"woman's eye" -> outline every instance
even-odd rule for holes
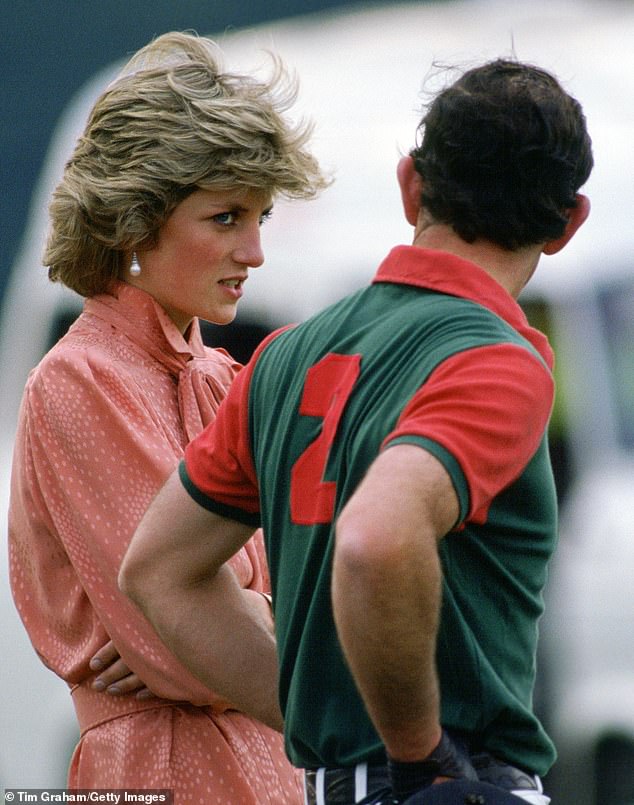
[[[213,216],[212,220],[216,223],[225,226],[229,226],[235,224],[237,219],[237,214],[234,212],[228,211],[230,212],[224,212]]]
[[[273,214],[273,209],[265,211],[261,216],[260,215],[259,222],[260,226],[270,219],[271,218]]]

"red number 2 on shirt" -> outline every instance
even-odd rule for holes
[[[333,516],[337,483],[322,481],[330,450],[345,406],[360,372],[361,356],[330,353],[308,370],[299,411],[300,415],[322,417],[324,421],[320,434],[304,451],[291,470],[291,518],[294,523],[308,525],[331,522]]]

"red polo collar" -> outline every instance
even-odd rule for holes
[[[554,357],[546,336],[529,325],[524,312],[518,303],[503,287],[478,265],[450,253],[413,246],[398,246],[393,248],[378,268],[372,283],[393,283],[411,285],[470,300],[492,311],[531,342],[552,369]]]

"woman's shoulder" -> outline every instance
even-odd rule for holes
[[[80,317],[71,327],[67,333],[49,349],[32,372],[34,376],[42,379],[51,377],[59,373],[75,373],[83,367],[92,363],[109,362],[113,356],[112,343],[87,328]]]
[[[64,399],[68,400],[77,395],[92,393],[111,385],[131,387],[134,373],[133,356],[129,356],[130,361],[122,360],[117,353],[116,346],[109,339],[91,332],[90,328],[83,325],[80,318],[67,333],[45,354],[35,368],[31,370],[27,383],[27,391],[33,396],[48,400],[49,405],[54,405],[57,398],[60,402]]]

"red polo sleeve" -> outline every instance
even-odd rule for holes
[[[220,406],[216,419],[188,444],[181,467],[181,476],[189,492],[202,505],[221,514],[255,523],[260,510],[258,484],[250,444],[249,421],[249,392],[250,384],[259,356],[269,343],[287,327],[270,334],[259,346],[249,363],[238,373],[227,396]]]
[[[537,450],[548,424],[554,396],[554,383],[550,370],[531,351],[518,345],[504,343],[465,350],[449,358],[436,368],[403,411],[394,430],[384,442],[384,447],[394,442],[413,441],[422,438],[439,445],[458,463],[468,487],[469,501],[466,519],[479,523],[485,522],[490,503],[502,490],[519,477]]]

